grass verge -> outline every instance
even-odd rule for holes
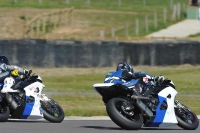
[[[172,4],[169,0],[145,0],[145,4],[143,0],[121,0],[121,2],[118,0],[90,0],[89,4],[87,0],[68,0],[68,2],[65,0],[33,0],[0,0],[0,8],[7,9],[6,13],[7,12],[13,11],[11,17],[16,15],[16,12],[24,8],[28,8],[28,11],[24,11],[18,16],[22,21],[28,20],[34,17],[39,14],[50,11],[50,10],[74,7],[74,10],[71,23],[60,27],[53,30],[46,30],[46,34],[40,35],[40,38],[61,39],[96,39],[100,39],[100,33],[103,33],[105,38],[111,39],[115,39],[126,40],[131,38],[129,37],[143,37],[151,33],[167,27],[186,18],[185,13],[185,9],[188,2],[181,0],[173,0]],[[172,9],[173,3],[177,5],[179,2],[181,10],[181,14],[180,19],[172,20]],[[42,10],[43,12],[28,13],[35,8],[38,10]],[[17,27],[13,24],[11,28],[10,24],[6,29],[12,29]],[[164,22],[164,9],[166,9],[166,22]],[[145,17],[148,17],[148,27],[145,21]],[[67,21],[61,17],[61,20],[62,24]],[[136,20],[140,21],[139,22],[138,28],[136,28]],[[3,19],[5,19],[6,14],[2,13]],[[13,36],[12,32],[10,30],[9,36]],[[56,19],[61,16],[56,16],[54,19]],[[155,18],[154,13],[157,13]],[[23,26],[23,23],[19,24]],[[18,34],[14,36],[19,36]],[[157,20],[157,22],[153,21]]]
[[[59,92],[57,91],[66,92],[71,92],[76,93],[81,92],[92,92],[97,93],[93,90],[92,85],[96,83],[102,83],[104,79],[105,74],[111,71],[115,70],[115,67],[111,67],[107,68],[31,68],[43,78],[43,82],[46,86],[46,89],[44,89],[44,94],[46,90],[47,91],[52,91]],[[175,84],[177,88],[178,94],[200,94],[199,86],[200,86],[199,80],[200,76],[200,66],[192,66],[187,64],[180,66],[164,66],[160,67],[138,66],[134,67],[135,71],[144,71],[154,75],[163,75],[167,78],[172,79]],[[62,95],[48,95],[55,100],[61,105],[65,112],[66,116],[98,116],[107,115],[104,104],[101,99],[101,95],[82,95],[79,93],[79,95],[67,95],[63,93]],[[197,114],[200,114],[200,97],[189,97],[177,96],[177,100],[189,107],[193,111]]]
[[[107,116],[106,109],[106,108],[100,96],[96,95],[51,95],[50,97],[57,101],[60,104],[64,111],[66,116]],[[198,97],[183,97],[177,96],[177,98],[176,99],[180,101],[183,104],[187,106],[194,112],[197,114],[200,114],[200,98]]]
[[[79,68],[75,69],[71,68],[64,68],[42,69],[35,69],[33,68],[43,79],[44,84],[46,85],[46,89],[43,90],[45,91],[51,91],[72,92],[95,92],[92,87],[93,84],[98,83],[102,83],[106,74],[111,71],[115,70],[114,66],[109,68]],[[179,94],[200,94],[200,90],[199,88],[200,84],[199,80],[200,76],[200,66],[183,65],[181,66],[168,66],[158,67],[140,66],[136,66],[134,67],[135,71],[144,71],[153,75],[161,75],[165,76],[165,78],[171,79],[174,83]]]

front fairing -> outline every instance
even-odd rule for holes
[[[37,81],[29,85],[24,88],[26,96],[26,102],[25,106],[24,111],[21,116],[20,118],[23,119],[39,119],[43,117],[43,115],[40,102],[40,96],[42,91],[45,86],[41,83]],[[31,101],[29,100],[32,99]]]
[[[176,117],[174,110],[174,102],[175,96],[176,96],[178,92],[173,88],[169,86],[160,91],[157,95],[159,103],[158,104],[155,112],[155,116],[151,124],[150,122],[148,126],[147,124],[146,126],[151,127],[162,127],[173,126],[177,124],[178,123]]]

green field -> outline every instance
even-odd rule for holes
[[[102,83],[104,79],[105,74],[116,69],[113,67],[108,68],[52,68],[44,69],[32,68],[35,72],[39,74],[43,78],[43,82],[46,86],[43,93],[52,91],[56,93],[53,95],[48,95],[60,103],[64,110],[67,116],[95,116],[106,115],[105,108],[100,96],[93,90],[92,85],[96,83]],[[164,75],[165,78],[172,79],[174,83],[179,94],[188,94],[193,95],[200,94],[200,88],[199,90],[200,82],[199,83],[200,75],[200,66],[192,66],[187,64],[180,66],[153,67],[145,66],[135,66],[135,71],[144,71],[154,75]],[[195,113],[200,114],[200,97],[196,96],[192,97],[182,96],[177,95],[177,99],[182,103],[183,103],[192,109]],[[56,92],[60,92],[68,92],[73,94],[68,94],[57,95]],[[87,94],[81,95],[80,91],[81,92],[89,92],[95,94]]]
[[[0,6],[3,7],[27,7],[46,8],[61,8],[70,7],[72,6],[78,9],[104,9],[122,11],[142,11],[146,10],[147,11],[151,11],[157,9],[162,9],[163,7],[168,8],[170,7],[171,3],[170,2],[172,1],[173,3],[172,4],[176,4],[178,3],[187,5],[189,0],[121,0],[121,3],[120,0],[68,0],[68,3],[67,0],[0,0]],[[140,8],[143,7],[145,8]]]
[[[84,92],[94,92],[93,88],[92,90],[92,85],[95,83],[102,83],[104,80],[105,75],[110,71],[112,71],[116,69],[114,68],[86,68],[84,69],[80,68],[74,69],[76,68],[65,68],[60,68],[51,69],[54,71],[52,72],[49,68],[48,73],[51,72],[52,74],[55,72],[56,74],[54,78],[52,75],[44,76],[47,74],[43,71],[39,72],[42,74],[43,80],[46,85],[48,89],[48,91],[63,91]],[[167,78],[172,79],[180,95],[181,94],[200,94],[200,90],[199,88],[200,84],[199,80],[200,76],[200,66],[196,66],[185,65],[181,66],[177,66],[159,67],[155,67],[143,66],[139,67],[137,66],[135,67],[135,71],[144,71],[153,75],[164,75],[166,79]]]
[[[124,40],[128,37],[133,37],[140,38],[151,33],[167,27],[168,26],[173,24],[186,18],[185,10],[187,6],[188,2],[187,0],[146,0],[145,5],[143,0],[121,0],[121,5],[118,0],[90,0],[90,4],[87,4],[87,0],[67,0],[70,2],[66,5],[66,0],[58,0],[54,1],[50,0],[41,0],[41,4],[38,0],[16,0],[17,2],[15,4],[14,0],[0,0],[0,7],[9,11],[13,10],[14,12],[20,8],[23,9],[29,9],[30,7],[31,14],[28,14],[28,11],[24,11],[19,17],[25,20],[29,20],[33,18],[33,14],[38,15],[33,12],[33,10],[37,10],[37,12],[40,8],[44,12],[49,12],[56,9],[60,9],[74,7],[73,18],[73,22],[65,27],[62,27],[62,29],[57,29],[55,34],[47,33],[48,38],[55,39],[60,37],[70,39],[83,39],[96,38],[100,36],[100,31],[104,30],[104,36],[109,39],[113,39],[112,36],[112,28],[115,32],[115,37],[119,38],[120,40]],[[177,5],[178,3],[180,4],[181,12],[180,18],[173,20],[171,19],[172,13],[171,5],[175,4]],[[136,32],[136,18],[139,22],[138,29],[139,31],[137,36]],[[148,17],[148,30],[146,30],[145,23],[145,17]],[[166,9],[166,23],[164,23],[163,18],[164,9]],[[154,19],[154,13],[156,13],[157,23],[157,27],[155,26]],[[63,32],[67,30],[67,33]],[[171,4],[170,1],[174,2]],[[39,13],[42,14],[42,12]],[[15,14],[12,15],[15,16]]]
[[[51,95],[52,98],[59,102],[59,103],[62,107],[64,110],[66,116],[105,116],[107,115],[105,106],[103,102],[102,101],[100,96],[92,95]],[[181,102],[181,103],[186,105],[194,112],[198,115],[200,114],[200,97],[185,97],[177,96],[177,98],[175,98]]]

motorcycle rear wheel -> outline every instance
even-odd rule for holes
[[[175,111],[176,117],[178,122],[178,126],[186,130],[196,130],[194,129],[198,128],[199,124],[199,120],[194,112],[192,112],[189,108],[182,104],[183,107],[181,108],[176,108]],[[181,112],[185,112],[186,113],[181,113]],[[187,111],[184,111],[185,110]]]
[[[4,106],[0,105],[0,122],[4,122],[8,120],[10,113],[9,107],[8,106]]]
[[[110,100],[109,100],[106,106],[106,108],[108,115],[114,123],[118,125],[120,127],[127,130],[135,130],[140,129],[143,124],[143,117],[141,113],[137,111],[136,113],[135,111],[133,116],[130,116],[122,109],[123,103],[128,102],[126,99],[121,98],[117,97],[118,98],[114,98]]]
[[[64,116],[64,112],[60,105],[55,101],[52,99],[50,97],[48,101],[41,101],[41,105],[44,117],[44,118],[50,122],[56,123],[60,123],[64,120],[65,114]]]

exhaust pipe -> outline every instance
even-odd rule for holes
[[[145,111],[145,113],[148,117],[152,117],[153,116],[153,112],[139,99],[136,99],[136,104],[144,113]]]
[[[19,106],[18,105],[11,95],[7,93],[6,95],[6,99],[8,103],[9,103],[11,108],[14,109],[15,109]]]

